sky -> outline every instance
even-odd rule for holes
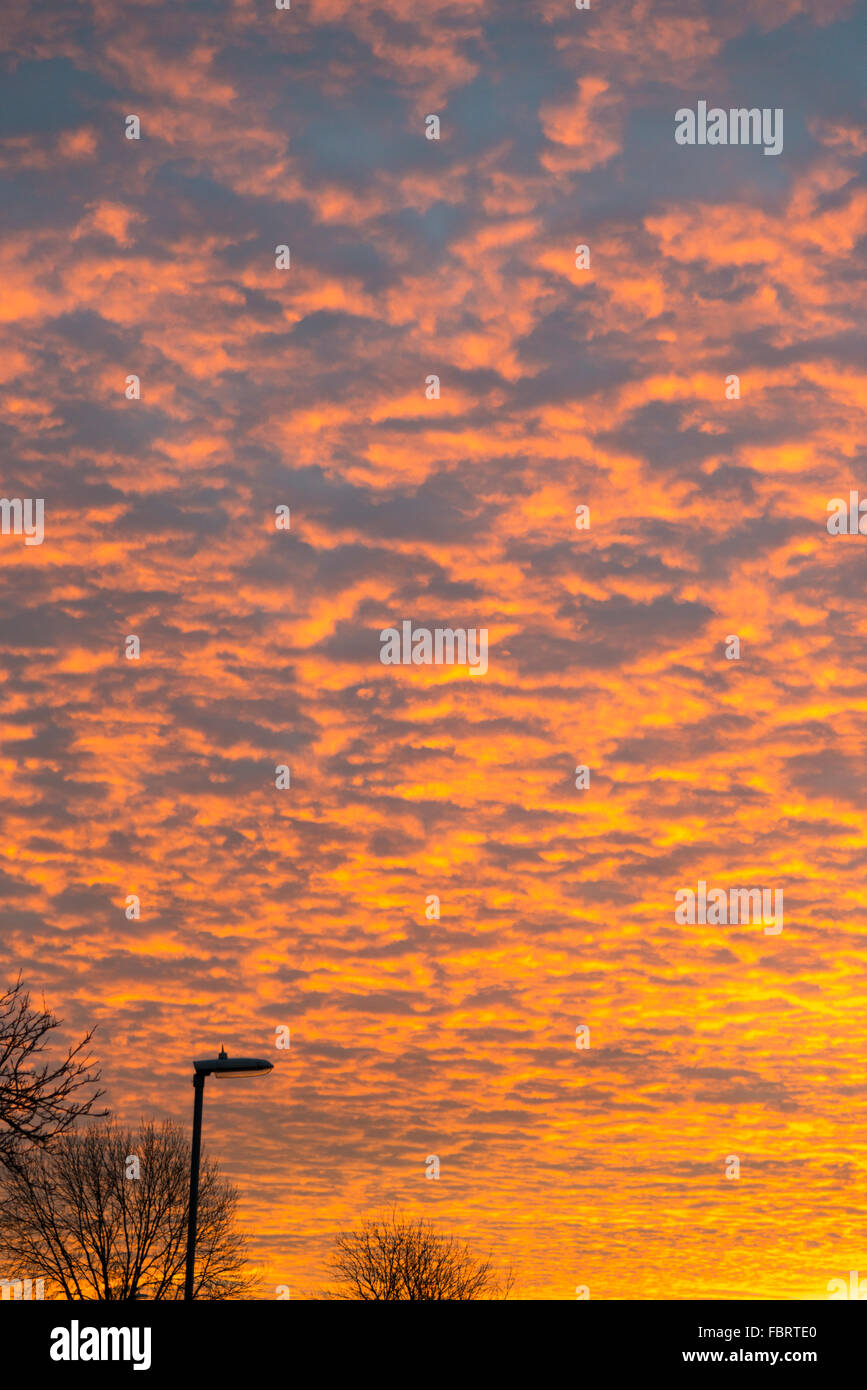
[[[828,533],[828,502],[866,488],[864,5],[845,0],[595,0],[583,11],[562,0],[296,0],[284,11],[264,1],[4,0],[0,85],[0,485],[5,499],[44,499],[44,540],[0,534],[2,983],[21,975],[76,1039],[89,1026],[114,1118],[192,1118],[191,1059],[226,1051],[273,1060],[269,1077],[205,1088],[204,1147],[238,1187],[262,1297],[320,1297],[335,1234],[395,1204],[515,1268],[519,1299],[826,1299],[829,1280],[867,1269],[864,1065],[867,536]],[[674,114],[699,105],[784,111],[783,148],[677,144]],[[407,621],[416,627],[487,630],[488,666],[382,664],[381,632]],[[783,927],[675,921],[675,895],[700,883],[782,892]]]

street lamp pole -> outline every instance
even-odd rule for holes
[[[196,1071],[193,1078],[194,1092],[194,1110],[191,1156],[189,1209],[184,1300],[192,1300],[193,1292],[198,1199],[201,1135],[205,1073]]]
[[[199,1179],[203,1101],[205,1078],[212,1073],[216,1076],[237,1077],[257,1075],[272,1069],[273,1064],[266,1060],[251,1058],[229,1058],[223,1048],[217,1058],[194,1061],[194,1109],[191,1158],[188,1227],[184,1295],[184,1301],[193,1299]]]

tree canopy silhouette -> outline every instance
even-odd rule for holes
[[[474,1255],[467,1244],[455,1236],[437,1232],[428,1220],[407,1218],[392,1210],[387,1216],[364,1221],[359,1230],[339,1233],[329,1270],[335,1285],[325,1296],[331,1299],[370,1301],[466,1301],[507,1299],[515,1282],[511,1267],[499,1272],[491,1260]]]
[[[145,1123],[137,1135],[110,1124],[90,1125],[59,1137],[47,1150],[30,1150],[0,1181],[0,1257],[5,1268],[45,1277],[46,1297],[115,1301],[136,1298],[172,1301],[183,1297],[189,1193],[190,1145],[179,1125]],[[194,1296],[205,1301],[238,1298],[250,1292],[251,1282],[245,1272],[245,1242],[235,1225],[237,1190],[220,1178],[217,1164],[201,1159]]]

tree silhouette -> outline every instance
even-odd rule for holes
[[[94,1113],[93,1107],[104,1092],[94,1089],[100,1072],[92,1068],[89,1058],[83,1055],[93,1036],[93,1029],[55,1065],[39,1061],[49,1033],[59,1025],[59,1020],[43,1007],[41,1011],[31,1007],[29,993],[23,990],[20,975],[15,984],[0,995],[0,1163],[10,1168],[30,1145],[45,1146],[56,1136],[68,1130],[78,1117]]]
[[[167,1122],[158,1128],[153,1122],[144,1124],[137,1135],[107,1123],[60,1136],[47,1150],[30,1150],[0,1181],[0,1256],[6,1269],[44,1275],[47,1297],[112,1301],[132,1299],[175,1300],[183,1297],[189,1193],[190,1146],[180,1126]],[[205,1301],[243,1297],[253,1286],[245,1271],[245,1242],[235,1225],[237,1191],[220,1177],[217,1165],[202,1159],[200,1178],[194,1297]]]
[[[498,1273],[490,1259],[476,1257],[466,1244],[455,1236],[438,1233],[428,1220],[405,1218],[393,1210],[386,1216],[365,1221],[359,1230],[339,1233],[329,1271],[336,1285],[325,1294],[328,1299],[372,1301],[466,1301],[507,1299],[515,1282],[511,1267]]]

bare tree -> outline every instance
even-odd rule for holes
[[[0,1260],[8,1273],[44,1276],[47,1297],[110,1300],[132,1299],[175,1300],[183,1296],[189,1192],[190,1146],[180,1126],[167,1121],[159,1127],[152,1123],[143,1124],[137,1136],[108,1123],[61,1136],[47,1150],[30,1150],[0,1182]],[[253,1285],[246,1272],[245,1240],[235,1226],[237,1191],[220,1177],[217,1165],[201,1159],[194,1298],[209,1300],[241,1298]]]
[[[93,1035],[92,1029],[54,1065],[40,1060],[48,1036],[60,1021],[43,1006],[42,1010],[33,1009],[19,977],[15,984],[0,995],[0,1165],[12,1166],[29,1145],[45,1146],[54,1136],[65,1133],[78,1117],[94,1113],[93,1107],[104,1092],[94,1089],[100,1077],[85,1053]]]
[[[392,1210],[387,1216],[365,1221],[359,1230],[339,1233],[329,1269],[336,1286],[325,1295],[330,1299],[372,1301],[466,1301],[507,1299],[516,1278],[511,1267],[500,1273],[489,1258],[478,1258],[458,1237],[437,1233],[431,1223],[422,1218],[413,1221]]]

